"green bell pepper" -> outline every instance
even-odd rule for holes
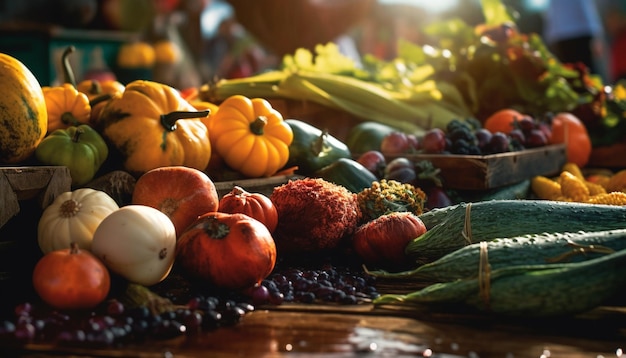
[[[82,124],[77,126],[73,126],[63,129],[58,129],[47,135],[36,148],[35,153],[37,160],[46,165],[56,165],[68,167],[72,180],[72,187],[81,186],[91,181],[107,158],[109,152],[108,147],[102,136],[90,126],[86,124]]]

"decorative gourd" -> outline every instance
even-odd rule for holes
[[[425,233],[426,229],[425,225],[417,215],[409,212],[395,212],[383,215],[360,226],[353,235],[352,241],[354,250],[363,260],[367,264],[398,268],[409,263],[408,257],[405,253],[405,249],[409,242]]]
[[[65,166],[69,168],[73,187],[82,186],[92,180],[108,156],[108,147],[101,135],[90,126],[86,124],[82,124],[77,126],[71,126],[65,129],[57,129],[44,138],[35,151],[36,158],[42,163],[48,165],[52,165]]]
[[[174,225],[166,215],[157,209],[142,205],[126,205],[108,215],[100,224],[94,233],[91,251],[104,262],[109,269],[131,282],[147,286],[153,285],[160,282],[167,277],[172,268],[175,256],[176,234]]]
[[[0,53],[0,91],[2,95],[0,99],[0,163],[12,164],[21,162],[31,156],[38,145],[47,133],[48,117],[45,100],[41,86],[31,71],[19,60],[9,55]]]
[[[226,213],[240,213],[245,214],[263,223],[271,233],[275,230],[278,223],[278,213],[276,208],[270,198],[261,193],[251,193],[236,185],[230,192],[226,194],[220,199],[219,204],[218,211]]]
[[[33,287],[42,300],[57,309],[92,309],[105,300],[110,290],[111,282],[109,271],[102,262],[87,250],[81,250],[75,242],[69,248],[56,250],[46,254],[38,261],[34,268],[32,277]]]
[[[38,222],[38,243],[42,252],[46,253],[57,250],[70,248],[72,242],[76,243],[80,249],[90,250],[94,232],[104,218],[119,208],[114,199],[105,192],[89,188],[82,188],[60,194],[49,206],[45,208]]]
[[[72,84],[64,83],[62,85],[44,88],[44,95],[48,116],[48,134],[57,129],[63,129],[72,126],[89,123],[91,116],[91,107],[89,99],[86,94],[78,91]]]
[[[76,85],[76,89],[80,92],[86,94],[90,101],[91,101],[100,96],[108,94],[112,96],[116,94],[124,92],[125,87],[122,83],[116,80],[107,80],[103,81],[93,80],[85,80],[80,82]]]
[[[151,44],[141,41],[131,42],[121,45],[118,51],[117,60],[117,65],[121,68],[151,68],[154,64],[156,55],[153,47]]]
[[[274,109],[268,101],[262,98],[251,99],[241,95],[233,95],[220,104],[218,111],[211,118],[210,138],[214,149],[229,167],[240,172],[247,177],[266,177],[272,175],[285,166],[289,157],[289,146],[293,140],[293,133],[291,128],[283,119],[281,113]]]
[[[275,266],[277,253],[275,243],[267,227],[259,221],[241,213],[232,214],[216,212],[202,215],[178,238],[176,258],[183,271],[193,277],[207,282],[221,288],[237,290],[243,290],[251,288],[258,284],[269,275]]]
[[[112,98],[102,110],[95,126],[109,144],[121,154],[123,167],[132,174],[139,175],[157,167],[181,165],[203,170],[207,167],[211,154],[211,146],[207,128],[199,118],[208,116],[208,111],[198,111],[179,95],[177,90],[167,85],[151,81],[137,80],[126,85],[124,92]]]
[[[178,63],[181,59],[181,50],[175,42],[166,39],[162,39],[157,41],[153,45],[155,56],[155,62],[163,64],[174,64]]]

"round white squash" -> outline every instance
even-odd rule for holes
[[[72,242],[77,243],[80,249],[90,250],[94,232],[104,218],[120,208],[115,200],[105,192],[89,188],[82,188],[60,194],[43,212],[38,223],[38,244],[43,253],[47,253],[61,249],[69,249]]]
[[[109,269],[131,282],[147,286],[153,285],[160,282],[167,277],[172,268],[175,256],[176,234],[174,225],[167,215],[157,209],[142,205],[128,205],[120,208],[109,215],[102,221],[94,233],[91,249],[92,253],[99,257]]]

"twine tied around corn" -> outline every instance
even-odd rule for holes
[[[469,245],[473,243],[472,239],[471,224],[471,203],[468,203],[466,206],[463,231],[462,230],[462,235],[465,239],[468,246]]]
[[[490,280],[491,268],[488,259],[488,244],[484,241],[480,241],[479,260],[479,270],[478,274],[479,294],[483,300],[488,311],[489,310],[490,302]]]

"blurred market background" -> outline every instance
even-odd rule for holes
[[[257,1],[233,0],[46,0],[0,1],[0,51],[14,55],[30,67],[44,86],[59,81],[60,54],[68,44],[74,44],[79,49],[73,64],[78,77],[103,75],[107,70],[124,82],[137,78],[150,78],[181,88],[198,85],[216,77],[225,78],[244,77],[277,65],[281,57],[301,47],[311,48],[320,43],[335,41],[344,53],[357,60],[366,53],[388,60],[395,57],[397,40],[402,39],[419,44],[424,41],[422,30],[429,23],[457,17],[472,25],[484,22],[480,0],[383,0],[299,1],[271,0]],[[612,72],[612,51],[624,26],[624,2],[619,0],[593,0],[602,23],[602,33],[594,39],[597,45],[594,51],[598,65],[592,70],[608,82],[614,82],[616,74]],[[129,71],[117,61],[121,44],[140,40],[155,41],[167,38],[184,54],[178,57],[165,55],[166,65],[153,67],[148,71]],[[521,32],[543,34],[549,0],[504,0],[505,4],[515,11]]]

